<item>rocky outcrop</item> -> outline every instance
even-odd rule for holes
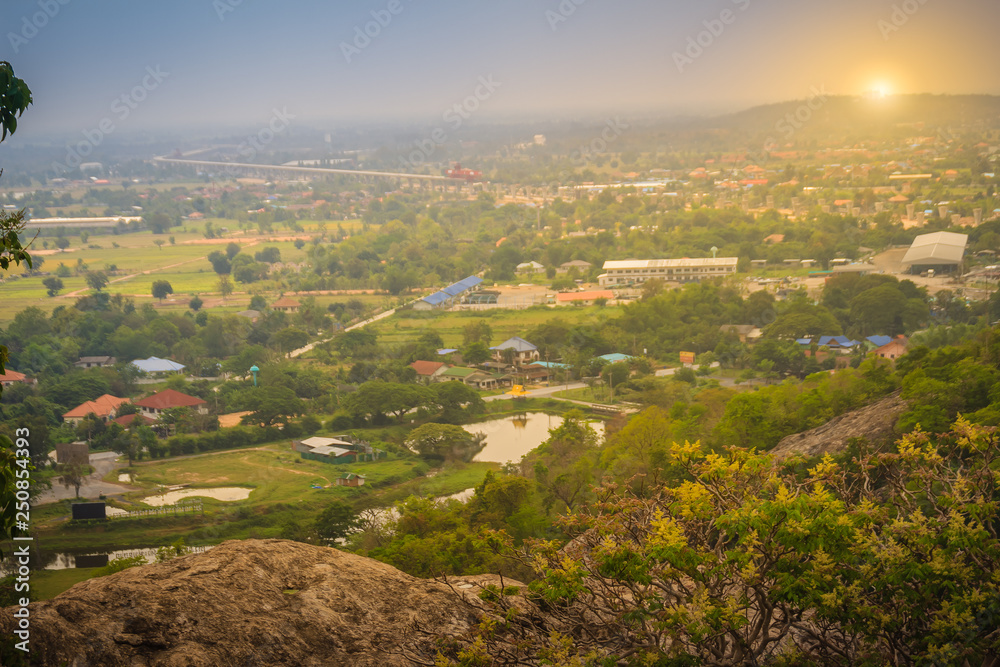
[[[895,437],[894,427],[899,418],[908,407],[908,402],[896,393],[861,409],[843,414],[821,426],[805,432],[784,437],[770,453],[779,458],[786,458],[795,455],[810,457],[822,456],[828,453],[834,455],[841,453],[846,449],[850,440],[857,438],[866,438],[869,442],[874,443]]]
[[[476,624],[479,586],[499,582],[499,577],[484,575],[445,583],[411,577],[386,564],[332,549],[279,540],[229,541],[209,551],[82,582],[52,600],[30,605],[32,664],[80,667],[126,667],[320,666],[332,665],[371,666],[433,664],[439,637],[459,637]],[[11,637],[14,627],[13,608],[0,610],[0,633]]]

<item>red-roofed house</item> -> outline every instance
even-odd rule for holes
[[[113,421],[118,424],[126,428],[134,425],[138,426],[143,425],[150,426],[156,423],[153,419],[139,413],[135,413],[115,418]]]
[[[119,407],[123,404],[132,402],[127,398],[119,398],[106,394],[92,401],[88,401],[80,405],[63,415],[64,421],[71,423],[75,426],[81,422],[87,415],[92,414],[106,422],[114,417]]]
[[[25,374],[11,370],[7,370],[3,373],[0,373],[0,386],[6,387],[15,383],[19,383],[34,384],[34,380],[28,378]]]
[[[447,364],[441,362],[421,361],[415,361],[409,365],[416,371],[419,378],[429,381],[436,381],[441,374],[445,372],[449,368]]]
[[[142,410],[142,414],[151,418],[157,418],[166,410],[176,408],[191,408],[203,415],[208,414],[207,402],[199,398],[193,397],[171,389],[167,389],[134,403]]]
[[[293,313],[298,311],[301,306],[301,303],[291,298],[286,297],[280,299],[272,304],[271,305],[271,309],[276,311]]]

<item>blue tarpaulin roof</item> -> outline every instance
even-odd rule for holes
[[[609,354],[603,355],[598,358],[611,363],[616,363],[630,360],[633,358],[632,356],[619,353]]]
[[[162,359],[155,357],[151,357],[147,359],[133,361],[132,365],[147,373],[168,372],[176,372],[184,370],[185,366],[176,362],[166,359]]]

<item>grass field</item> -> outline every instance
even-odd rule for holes
[[[61,263],[73,271],[81,261],[89,270],[116,271],[105,291],[112,294],[122,294],[135,298],[137,303],[153,302],[168,309],[183,310],[193,295],[218,294],[218,278],[206,256],[212,252],[223,251],[230,242],[242,244],[244,253],[252,255],[266,247],[278,247],[283,263],[305,261],[307,248],[296,249],[293,240],[270,240],[305,236],[318,233],[321,225],[334,230],[338,223],[349,233],[361,228],[359,220],[336,223],[309,221],[301,223],[305,232],[295,233],[280,229],[262,237],[252,230],[245,234],[239,232],[217,239],[205,239],[204,232],[207,223],[236,230],[237,222],[215,219],[195,222],[188,221],[164,234],[156,235],[149,231],[117,235],[105,233],[91,234],[84,244],[78,234],[69,236],[70,246],[61,252],[54,246],[54,236],[39,236],[29,249],[43,273],[54,273]],[[63,279],[64,288],[56,298],[49,298],[43,285],[44,276],[18,277],[0,284],[0,323],[9,322],[17,312],[32,305],[50,313],[58,305],[72,304],[76,298],[90,292],[82,273]],[[275,296],[283,289],[279,282],[269,280],[251,285],[236,284],[232,301],[244,309],[251,292]],[[151,285],[156,280],[168,280],[174,291],[173,296],[161,305],[151,297]],[[329,297],[329,302],[346,299]],[[156,241],[164,242],[158,248]]]
[[[35,599],[40,601],[51,599],[67,590],[76,584],[96,576],[101,568],[80,568],[78,569],[48,570],[34,571],[31,575],[31,587],[35,595]]]
[[[160,461],[131,467],[136,484],[144,489],[127,494],[123,502],[112,502],[123,509],[144,509],[143,497],[154,494],[159,485],[186,485],[197,488],[228,486],[250,487],[254,489],[246,501],[228,502],[203,499],[204,514],[117,520],[94,525],[68,524],[69,500],[33,508],[39,542],[46,550],[115,549],[166,545],[183,536],[189,544],[215,544],[227,539],[268,538],[293,538],[301,535],[325,506],[333,500],[342,500],[359,509],[369,507],[387,507],[412,495],[427,497],[447,496],[478,485],[489,470],[499,469],[495,463],[450,464],[426,477],[427,465],[416,459],[392,460],[336,466],[302,459],[286,442],[263,449],[245,449]],[[335,486],[335,479],[347,471],[367,476],[366,486],[357,488]],[[118,470],[108,475],[108,481],[117,481]]]
[[[549,322],[560,320],[570,325],[585,323],[595,323],[601,318],[616,318],[620,312],[617,307],[584,307],[568,307],[551,308],[545,307],[536,307],[525,310],[505,310],[501,309],[485,311],[432,313],[432,315],[403,313],[375,324],[381,342],[389,344],[400,344],[413,341],[425,332],[432,331],[441,336],[446,347],[460,348],[463,344],[463,328],[481,318],[487,321],[493,332],[492,344],[496,345],[513,336],[525,336],[530,329]]]

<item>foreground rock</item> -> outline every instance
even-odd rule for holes
[[[83,582],[52,600],[30,605],[32,664],[80,667],[175,667],[368,665],[413,665],[415,660],[432,665],[436,651],[436,637],[458,637],[475,625],[478,586],[500,581],[492,576],[467,577],[449,586],[435,581],[417,579],[376,561],[327,548],[277,540],[226,542],[211,551]],[[14,608],[0,610],[0,633],[12,636]]]
[[[896,393],[861,409],[846,413],[835,418],[823,425],[814,429],[785,437],[769,452],[778,458],[784,458],[795,455],[810,457],[822,456],[826,454],[836,455],[844,452],[853,438],[864,438],[873,444],[897,437],[894,428],[899,418],[908,407],[908,402]]]

